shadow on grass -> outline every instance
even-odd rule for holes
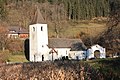
[[[120,58],[119,57],[117,58],[113,58],[101,59],[95,60],[90,62],[89,64],[94,64],[92,66],[100,71],[101,74],[103,74],[103,77],[107,80],[112,80],[110,79],[115,80],[119,80],[120,78]]]

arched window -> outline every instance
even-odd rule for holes
[[[96,58],[100,58],[100,52],[101,51],[97,50],[95,51],[94,52],[94,57]]]

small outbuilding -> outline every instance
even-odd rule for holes
[[[86,55],[88,59],[95,58],[106,58],[106,55],[105,48],[104,48],[101,46],[97,44],[92,46],[87,50],[87,55]]]

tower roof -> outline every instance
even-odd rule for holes
[[[38,24],[36,23],[45,24],[46,23],[41,13],[39,8],[38,7],[37,5],[36,8],[33,18],[33,19],[31,23],[32,24]]]

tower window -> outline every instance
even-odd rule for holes
[[[35,31],[35,27],[33,27],[33,31]]]
[[[43,31],[43,27],[41,25],[41,31]]]

